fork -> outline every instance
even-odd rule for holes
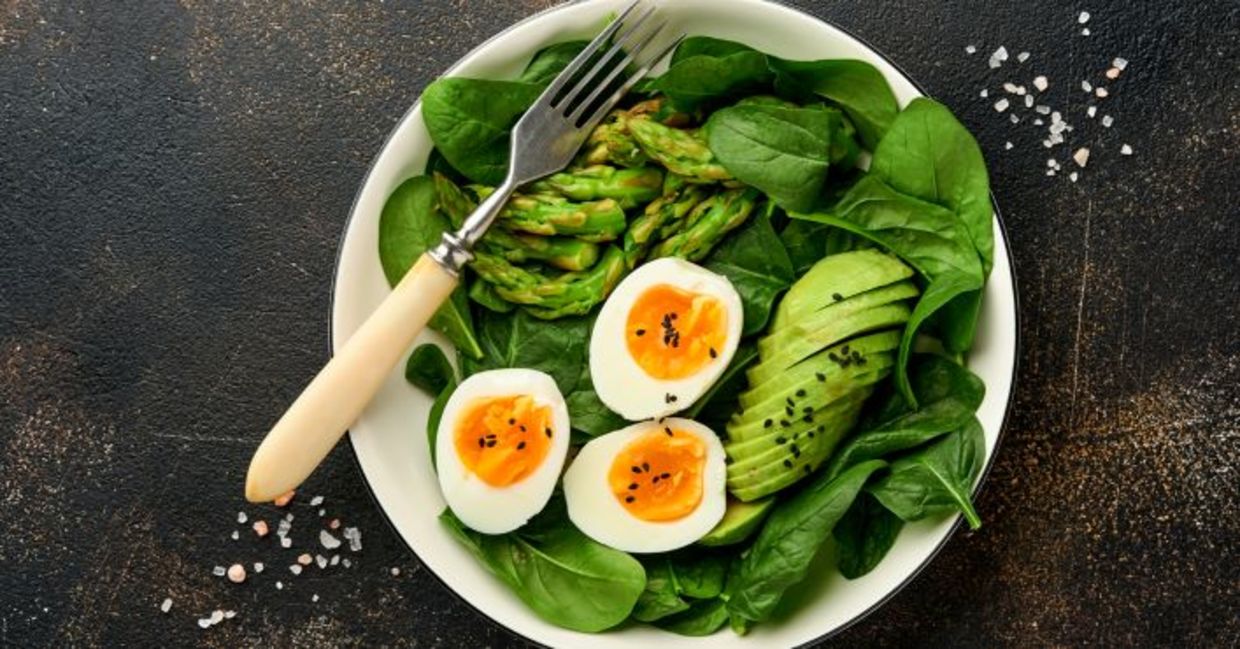
[[[458,231],[444,234],[439,245],[421,256],[394,289],[308,385],[268,433],[250,462],[245,489],[246,498],[252,502],[271,501],[297,487],[321,462],[365,408],[433,314],[459,284],[461,270],[472,257],[472,251],[518,186],[566,168],[592,129],[622,97],[681,41],[683,35],[638,62],[666,25],[650,21],[656,7],[636,0],[584,48],[543,92],[516,124],[511,134],[509,166],[505,180],[465,221]]]

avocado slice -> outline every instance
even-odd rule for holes
[[[822,329],[831,327],[845,317],[873,308],[915,297],[920,291],[912,281],[902,281],[867,291],[807,314],[801,319],[777,329],[772,329],[771,333],[760,340],[758,346],[759,352],[762,356],[771,357],[778,355],[795,341],[812,335]]]
[[[747,503],[728,497],[724,516],[716,526],[697,542],[702,546],[722,546],[735,544],[743,541],[756,531],[775,503],[774,497]]]
[[[813,428],[813,424],[820,423],[820,415],[817,411],[846,396],[856,389],[878,381],[887,376],[896,360],[890,352],[871,357],[870,363],[860,368],[850,367],[844,375],[837,375],[823,383],[815,383],[802,397],[794,399],[790,407],[787,400],[777,397],[745,411],[743,415],[736,415],[727,426],[729,440],[736,443],[772,436],[781,431]],[[806,408],[810,408],[807,419]]]
[[[903,326],[911,314],[910,308],[902,302],[885,305],[845,316],[831,325],[791,341],[770,357],[760,357],[759,363],[746,371],[751,386],[760,385],[775,378],[799,362],[825,348],[861,334]]]
[[[811,390],[815,382],[831,381],[832,377],[858,373],[871,369],[872,356],[897,349],[901,339],[901,331],[890,330],[870,334],[831,346],[788,368],[776,377],[760,384],[755,384],[740,396],[740,406],[747,410],[772,397],[794,396],[798,389]],[[854,354],[866,360],[860,361],[852,360]],[[849,358],[849,362],[841,363],[840,358]]]
[[[728,469],[728,475],[739,475],[753,469],[760,469],[765,466],[780,464],[790,453],[790,445],[796,445],[802,453],[821,444],[836,419],[858,406],[859,393],[851,391],[843,397],[814,412],[814,423],[799,421],[796,426],[778,427],[771,434],[739,442],[729,442],[725,447],[726,455],[733,460]]]
[[[912,277],[913,270],[894,256],[874,249],[863,249],[828,256],[816,263],[792,286],[782,300],[773,319],[772,330],[778,330],[791,323],[796,323],[809,314],[827,305],[844,300],[858,294]]]

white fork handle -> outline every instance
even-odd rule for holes
[[[458,284],[458,279],[427,254],[423,254],[395,288],[310,383],[270,431],[252,458],[246,480],[245,495],[250,502],[271,501],[299,485],[322,461],[347,429],[358,417],[431,317]]]

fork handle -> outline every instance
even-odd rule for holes
[[[249,467],[245,489],[246,498],[253,503],[271,501],[299,485],[322,461],[347,429],[358,417],[435,312],[459,283],[458,274],[428,253],[422,255],[388,296],[313,379],[270,431],[254,455]]]

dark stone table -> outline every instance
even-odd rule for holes
[[[276,525],[276,509],[245,505],[240,492],[248,458],[267,427],[327,356],[328,289],[340,230],[358,184],[390,128],[435,74],[495,31],[547,4],[466,0],[374,3],[66,3],[14,0],[0,8],[0,517],[0,646],[506,646],[517,642],[458,601],[417,565],[370,502],[347,447],[339,447],[292,504],[294,549],[285,550],[236,523],[238,510]],[[996,466],[979,501],[984,529],[958,536],[910,588],[829,646],[1234,646],[1240,633],[1240,278],[1240,155],[1240,11],[1236,2],[958,2],[845,0],[796,3],[867,38],[958,113],[982,143],[1011,236],[1021,290],[1023,347],[1014,410]],[[1029,87],[1035,73],[1049,76],[1051,98],[1074,126],[1069,147],[1046,150],[1028,111],[1017,126],[991,107],[1006,79]],[[312,494],[322,494],[326,516],[362,530],[364,546],[348,567],[309,568],[298,578],[286,569],[319,524]],[[1109,130],[1087,117],[1080,79],[1099,79],[1116,55],[1132,62],[1099,106],[1116,121]],[[268,568],[238,587],[210,572],[235,561],[264,561]],[[1076,184],[1067,179],[1070,151],[1087,142],[1093,154]],[[217,608],[238,614],[204,631],[195,622]],[[996,72],[985,61],[1000,44],[1013,57]],[[1080,35],[1079,10],[1090,10],[1089,37]],[[1059,176],[1045,176],[1049,154],[1064,166]]]

